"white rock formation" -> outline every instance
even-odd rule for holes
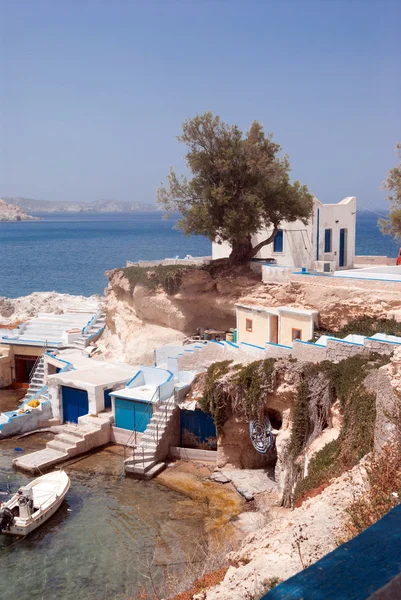
[[[0,199],[0,221],[12,221],[35,220],[39,220],[39,218],[27,214],[18,206],[6,203],[4,200]]]
[[[228,555],[230,567],[222,583],[206,592],[206,600],[238,600],[258,598],[266,588],[266,582],[273,577],[285,580],[303,569],[301,558],[305,565],[309,565],[334,549],[338,544],[337,540],[345,518],[344,507],[352,500],[354,492],[359,492],[364,485],[365,470],[360,465],[338,478],[318,496],[307,501],[299,508],[292,511],[288,509],[273,509],[270,520],[266,526],[246,537],[241,549]],[[299,552],[295,543],[300,533],[300,527],[305,541],[299,542]]]
[[[35,292],[27,296],[15,298],[0,297],[0,327],[28,320],[30,318],[34,317],[39,313],[48,313],[61,314],[77,310],[96,310],[101,301],[101,297],[96,295],[90,297],[69,295],[55,292]]]

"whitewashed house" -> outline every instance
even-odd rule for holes
[[[347,197],[337,204],[324,204],[315,198],[312,217],[306,226],[300,220],[292,223],[283,222],[275,238],[274,242],[263,247],[255,258],[269,260],[283,267],[305,268],[309,270],[321,272],[329,272],[353,267],[355,254],[356,204],[356,197]],[[231,249],[229,244],[213,242],[212,247],[213,260],[230,256]],[[272,231],[267,229],[255,235],[252,240],[254,246],[269,236]]]

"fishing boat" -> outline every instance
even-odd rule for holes
[[[0,533],[18,536],[26,536],[48,520],[58,509],[61,505],[70,487],[70,481],[68,475],[62,470],[43,475],[21,488],[14,494],[10,500],[0,505]]]

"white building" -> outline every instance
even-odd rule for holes
[[[301,268],[323,272],[349,268],[353,268],[355,253],[356,205],[356,197],[347,197],[337,204],[324,204],[315,198],[312,217],[306,226],[300,220],[292,223],[283,222],[275,238],[274,242],[263,247],[255,258],[271,260],[282,266]],[[212,247],[213,260],[230,256],[231,249],[229,244],[213,242]],[[253,236],[252,241],[254,246],[269,236],[272,231],[267,229]]]

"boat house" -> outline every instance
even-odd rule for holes
[[[290,307],[286,306],[274,308],[268,308],[259,306],[236,304],[237,342],[256,346],[264,348],[266,344],[277,344],[291,348],[296,340],[305,341],[313,340],[314,328],[318,323],[318,312],[316,311]]]

